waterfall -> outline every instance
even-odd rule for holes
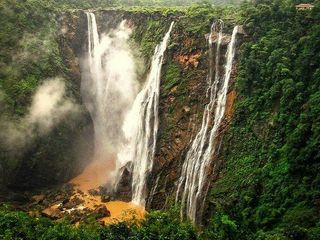
[[[159,122],[158,115],[159,96],[160,86],[160,77],[164,54],[167,47],[168,42],[174,23],[172,22],[168,31],[160,44],[156,46],[152,60],[150,72],[142,89],[135,100],[131,110],[124,121],[123,130],[127,139],[127,144],[123,145],[123,150],[119,152],[118,157],[119,161],[124,165],[125,162],[133,161],[132,192],[132,202],[144,206],[147,193],[146,183],[146,179],[152,168],[156,147],[157,135]]]
[[[218,130],[224,116],[226,105],[228,87],[232,69],[236,43],[236,37],[238,30],[238,26],[234,27],[230,43],[228,45],[226,56],[226,62],[224,68],[224,75],[222,78],[219,71],[220,51],[222,39],[223,23],[220,19],[212,25],[208,43],[209,47],[209,61],[210,65],[209,70],[207,95],[209,102],[205,107],[203,115],[202,124],[200,130],[194,139],[187,153],[182,169],[181,177],[178,182],[176,197],[176,202],[181,201],[181,217],[184,217],[185,215],[195,223],[200,214],[199,209],[203,209],[204,200],[207,193],[206,186],[213,156],[216,150],[217,144],[216,138],[218,134]],[[213,44],[212,40],[214,35],[217,35],[215,63],[215,75],[213,80]]]
[[[95,145],[95,152],[94,160],[102,162],[104,166],[108,166],[109,171],[102,180],[101,184],[113,182],[112,172],[115,168],[116,162],[116,154],[123,138],[122,129],[123,120],[133,103],[138,90],[139,85],[136,79],[135,61],[128,42],[132,30],[127,25],[125,19],[114,29],[112,29],[107,33],[99,35],[95,14],[91,12],[87,12],[88,38],[88,51],[86,60],[82,65],[82,74],[81,91],[83,100],[90,114],[93,121]]]

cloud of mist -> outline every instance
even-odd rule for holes
[[[33,97],[32,102],[27,114],[23,117],[19,119],[11,119],[8,117],[2,117],[0,124],[0,139],[8,150],[13,150],[17,148],[22,148],[31,143],[36,137],[45,135],[64,119],[68,116],[79,114],[79,106],[70,98],[66,94],[66,88],[64,80],[57,78],[44,81],[44,83],[38,87]]]
[[[37,128],[41,134],[45,134],[48,132],[67,115],[77,113],[79,110],[79,108],[75,102],[71,99],[66,96],[65,83],[60,79],[52,79],[54,80],[47,81],[42,85],[38,89],[33,98],[32,104],[29,113],[26,118],[27,124],[33,128]]]

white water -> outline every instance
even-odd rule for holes
[[[136,80],[136,74],[134,58],[129,47],[128,42],[131,33],[131,29],[126,25],[126,21],[122,21],[116,29],[112,29],[106,34],[99,35],[95,14],[87,12],[88,33],[88,51],[87,60],[82,69],[82,78],[81,89],[84,102],[91,115],[94,124],[95,152],[94,160],[102,161],[109,166],[111,173],[115,167],[115,156],[121,143],[122,129],[121,129],[125,115],[129,110],[133,103],[138,90],[138,83]],[[112,177],[109,172],[109,181],[113,181]],[[106,177],[104,181],[106,182],[108,173],[106,173]]]
[[[152,61],[150,72],[146,81],[142,89],[135,99],[133,106],[126,118],[123,127],[123,131],[125,134],[127,141],[118,155],[119,162],[121,162],[124,166],[126,162],[133,161],[132,200],[133,203],[145,206],[145,201],[147,193],[146,182],[147,177],[152,168],[156,147],[157,135],[159,122],[158,115],[160,80],[161,68],[162,68],[164,53],[167,47],[168,42],[174,23],[171,23],[169,30],[164,37],[162,42],[156,46]]]
[[[209,102],[205,107],[203,115],[202,124],[200,130],[193,141],[191,146],[187,153],[185,161],[182,168],[181,176],[178,182],[178,186],[176,196],[176,201],[181,200],[181,217],[185,216],[185,215],[195,223],[197,221],[197,217],[202,214],[201,212],[207,192],[206,187],[208,175],[212,164],[212,158],[215,152],[217,146],[216,138],[218,134],[218,130],[224,116],[226,105],[228,87],[234,59],[236,42],[236,38],[238,27],[236,26],[233,31],[231,41],[228,46],[226,56],[226,60],[224,76],[222,78],[219,69],[220,49],[221,47],[223,24],[221,20],[212,25],[211,32],[209,39],[209,52],[210,62],[213,58],[213,45],[212,38],[216,33],[218,36],[216,45],[215,70],[215,74],[214,81],[212,81],[213,76],[212,61],[210,64],[208,79],[209,85],[207,91],[207,97],[209,97]]]

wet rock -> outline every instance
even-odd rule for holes
[[[66,201],[65,197],[62,195],[60,194],[55,197],[55,201],[63,201],[61,200]]]
[[[101,202],[106,203],[111,201],[111,199],[112,201],[111,196],[107,195],[102,195],[101,198]]]
[[[174,140],[176,144],[181,144],[182,142],[180,138],[177,138]]]
[[[62,203],[60,203],[59,205],[58,203],[58,208],[60,211],[64,211],[64,207]]]
[[[117,199],[124,201],[131,201],[132,195],[132,188],[131,190],[132,182],[132,170],[133,166],[131,162],[130,162],[120,169],[120,180],[115,191],[114,196]]]
[[[191,107],[185,106],[183,107],[183,111],[187,113],[190,112],[191,109],[189,108]]]
[[[68,183],[69,184],[64,184],[61,189],[61,192],[65,193],[63,194],[71,195],[74,189],[74,184]]]
[[[77,197],[73,197],[75,198],[70,199],[67,203],[63,204],[63,208],[69,209],[76,208],[77,206],[82,204],[83,202],[84,204],[84,200],[81,199]]]
[[[91,189],[88,191],[91,196],[96,196],[100,195],[98,190],[96,189]]]
[[[50,207],[46,209],[41,212],[42,216],[47,217],[51,219],[56,220],[62,217],[62,211],[57,208]]]
[[[172,89],[171,87],[170,94],[173,94],[177,92],[177,90],[178,86],[174,86]]]
[[[103,220],[99,220],[98,222],[101,226],[105,226],[106,225],[104,221]]]
[[[77,189],[77,193],[82,196],[84,195],[84,192],[79,189]]]
[[[39,195],[34,195],[32,198],[33,201],[38,204],[42,202],[43,202],[44,198],[45,200],[45,195],[43,194]]]
[[[175,60],[180,63],[180,65],[184,67],[184,69],[188,69],[190,67],[197,68],[199,64],[199,60],[202,55],[202,52],[200,51],[196,51],[196,52],[185,55],[179,55],[175,56]]]
[[[105,207],[107,206],[99,206],[99,207],[95,209],[94,213],[97,214],[97,218],[99,218],[110,217],[111,215],[110,211]]]
[[[99,194],[102,195],[107,195],[108,193],[108,188],[104,186],[99,186],[98,190],[99,188]]]
[[[71,222],[72,223],[80,222],[83,218],[86,215],[81,211],[80,211],[74,210],[76,211],[71,211],[73,212],[69,213],[68,218]]]
[[[39,218],[41,215],[42,214],[38,211],[29,211],[28,214],[29,216],[35,218]]]
[[[75,208],[77,205],[75,202],[70,201],[68,202],[67,203],[62,205],[62,208],[69,209]]]

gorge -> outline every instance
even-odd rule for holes
[[[320,31],[319,4],[316,0],[313,8],[302,10],[296,9],[293,1],[251,2],[228,6],[216,6],[208,3],[182,7],[110,7],[102,5],[74,8],[50,2],[32,1],[11,3],[7,0],[0,6],[1,20],[4,27],[0,29],[0,203],[0,239],[17,239],[21,228],[21,239],[54,239],[55,234],[60,234],[63,239],[318,239],[319,235],[319,101],[319,37]],[[13,223],[29,226],[14,228]],[[43,217],[51,219],[48,223],[42,222]]]

